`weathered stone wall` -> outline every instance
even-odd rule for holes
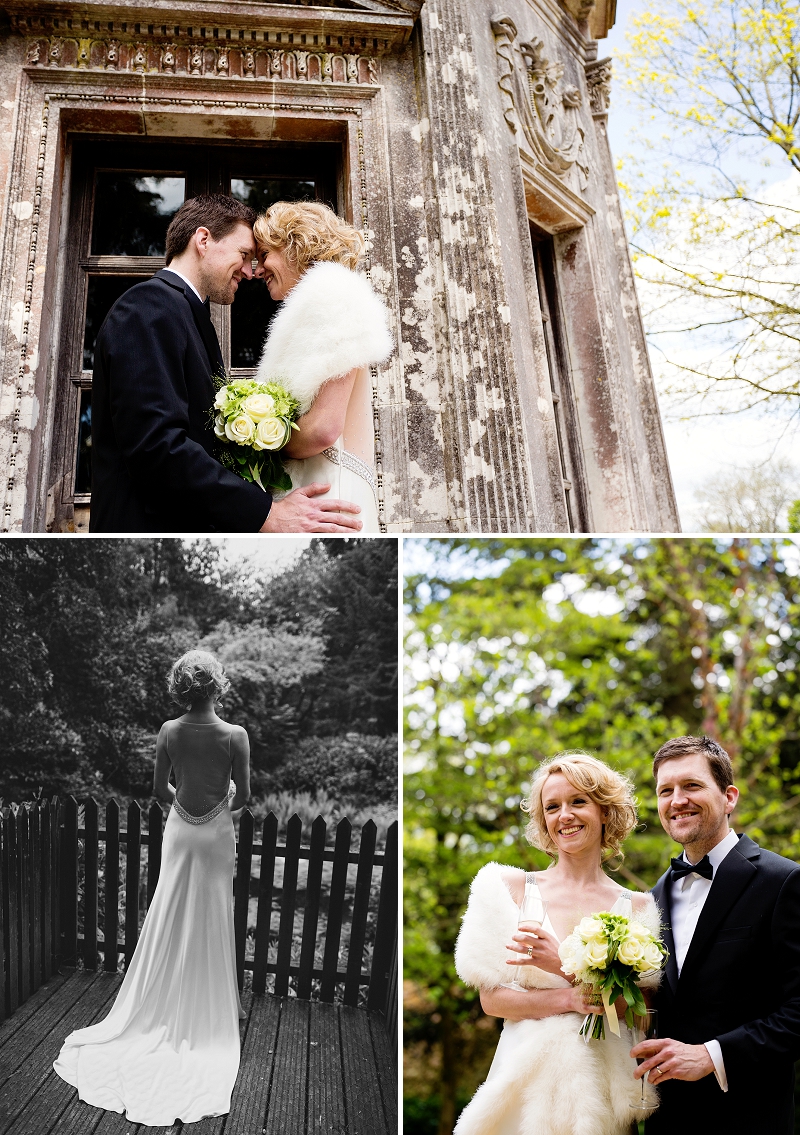
[[[417,18],[415,0],[395,1],[363,12],[204,0],[204,15],[175,3],[53,3],[7,4],[8,30],[0,41],[0,163],[6,191],[0,216],[3,273],[0,279],[0,462],[3,480],[3,530],[32,531],[61,526],[53,461],[59,339],[65,297],[63,272],[69,181],[70,136],[75,131],[137,136],[293,140],[340,137],[345,150],[345,207],[369,239],[369,276],[389,305],[399,353],[374,375],[377,464],[383,520],[388,531],[564,531],[567,527],[562,474],[528,219],[554,234],[559,291],[567,334],[578,448],[574,463],[585,481],[588,530],[675,530],[677,521],[605,130],[606,70],[596,62],[586,23],[554,0],[427,0]],[[553,119],[544,138],[530,75],[542,76]]]

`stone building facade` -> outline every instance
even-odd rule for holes
[[[115,295],[163,265],[163,231],[176,202],[199,191],[231,191],[257,202],[294,194],[327,199],[368,237],[368,272],[390,309],[399,351],[373,374],[376,461],[383,523],[388,532],[675,531],[678,521],[606,133],[612,67],[596,51],[613,18],[614,0],[351,0],[289,4],[226,0],[7,0],[0,4],[0,164],[4,188],[0,290],[0,460],[3,470],[2,531],[75,531],[87,527],[89,499],[90,395],[93,338]],[[252,293],[214,314],[225,356],[238,374],[253,366],[257,341],[248,321],[264,297]]]

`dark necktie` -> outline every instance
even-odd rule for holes
[[[678,880],[690,874],[695,873],[709,880],[713,879],[713,869],[707,854],[697,864],[690,864],[683,857],[671,859],[671,865],[673,881]]]

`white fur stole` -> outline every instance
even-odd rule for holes
[[[335,262],[318,262],[307,270],[289,293],[271,323],[256,376],[259,381],[280,381],[301,404],[300,414],[307,412],[324,382],[347,374],[350,370],[382,362],[393,352],[394,344],[388,329],[388,311],[366,278]]]
[[[543,1018],[506,1023],[490,1075],[460,1117],[454,1135],[503,1135],[512,1130],[518,1135],[627,1135],[631,1122],[630,1103],[641,1096],[640,1082],[633,1079],[635,1063],[628,1055],[632,1040],[622,1021],[620,1039],[607,1032],[606,1040],[586,1042],[578,1035],[581,1019],[577,1013],[566,1013]],[[475,876],[455,951],[455,966],[464,983],[487,990],[509,981],[514,969],[505,962],[512,956],[505,946],[517,928],[518,909],[502,877],[509,868],[490,862]],[[517,981],[529,988],[559,988],[567,985],[566,979],[531,966],[521,966]],[[660,916],[651,895],[643,911],[636,911],[635,918],[658,933]],[[657,1106],[657,1090],[647,1085],[647,1099]]]

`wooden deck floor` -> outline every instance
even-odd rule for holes
[[[263,995],[243,994],[242,1003],[248,1015],[241,1023],[242,1053],[240,1069],[229,1115],[173,1128],[155,1128],[129,1123],[123,1115],[98,1109],[78,1100],[76,1090],[56,1075],[51,1066],[68,1032],[105,1018],[121,982],[120,975],[79,971],[54,977],[0,1026],[0,1135],[167,1135],[169,1131],[198,1135],[391,1135],[397,1130],[396,1061],[381,1016],[358,1009]]]

